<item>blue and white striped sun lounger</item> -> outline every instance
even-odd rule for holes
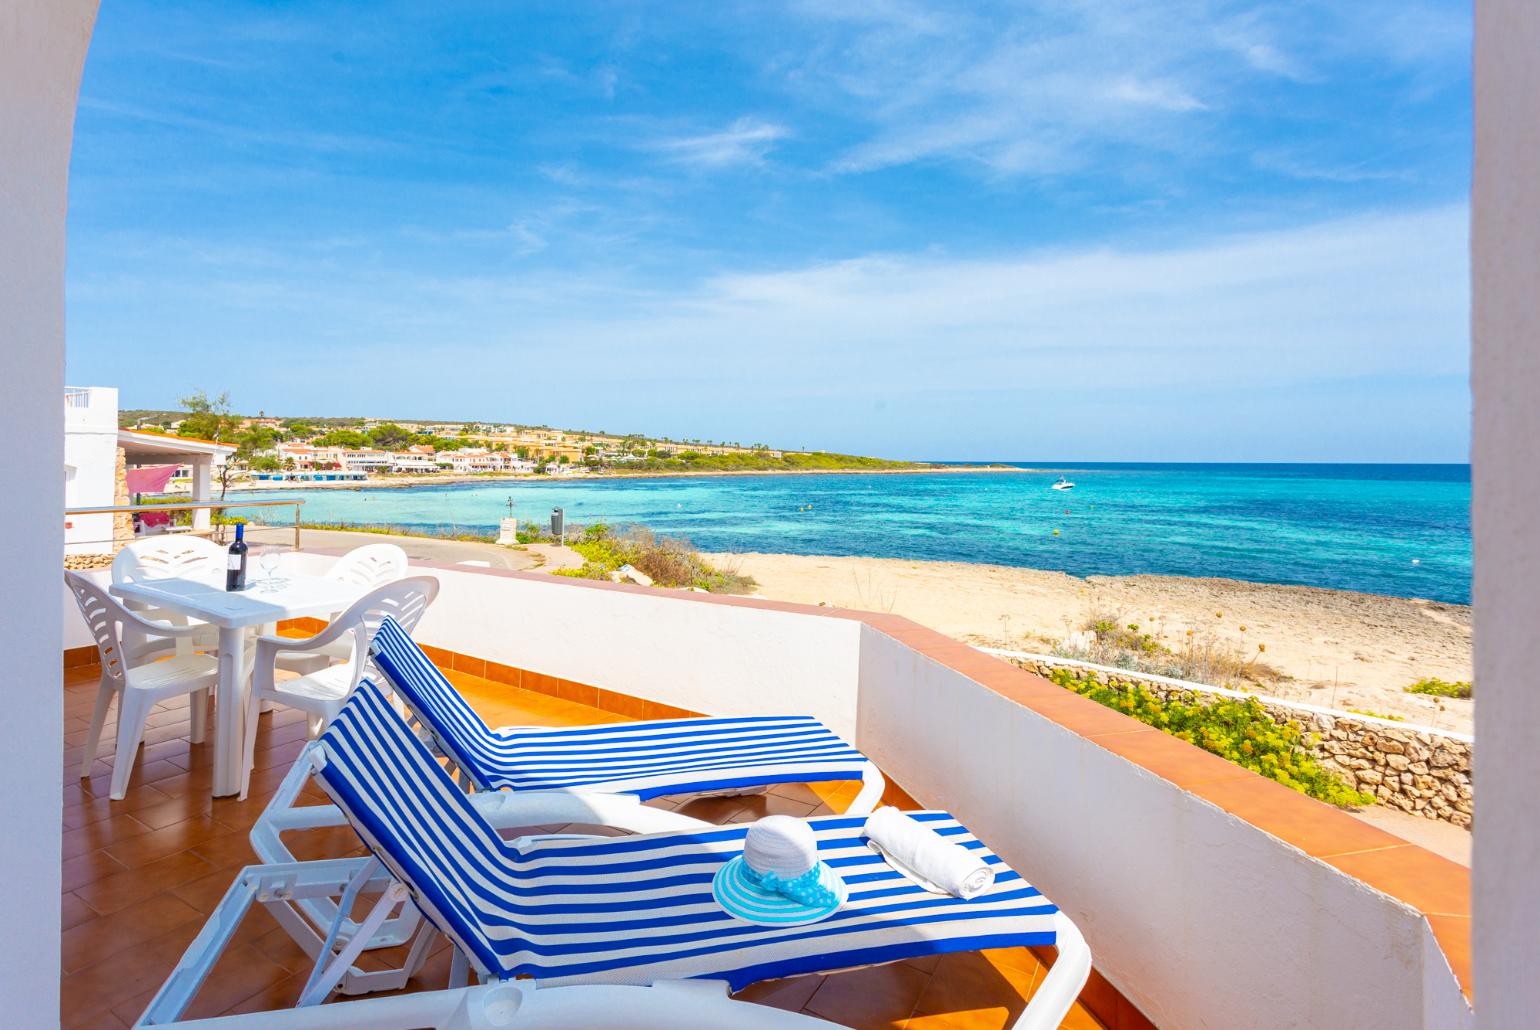
[[[386,618],[371,643],[371,655],[385,680],[457,773],[481,815],[499,829],[564,824],[603,825],[641,833],[701,828],[710,825],[683,812],[641,804],[658,796],[749,793],[776,784],[859,780],[861,788],[845,810],[848,815],[868,815],[880,801],[886,783],[877,767],[818,721],[804,716],[681,719],[560,728],[532,727],[492,731],[395,620]],[[335,807],[300,804],[306,780],[302,769],[293,769],[250,832],[253,849],[266,864],[294,861],[283,834],[343,823]],[[382,926],[368,947],[378,949],[405,943],[418,929],[416,913],[409,910]],[[393,990],[408,973],[403,966],[396,979],[360,972],[350,973],[349,990]],[[337,916],[335,906],[324,898],[299,902],[313,929],[325,927]],[[290,927],[298,942],[309,948],[311,931]],[[344,932],[354,935],[358,924],[348,921]]]
[[[620,837],[537,836],[504,841],[372,683],[365,679],[325,733],[299,759],[369,847],[374,857],[251,867],[244,871],[147,1011],[145,1026],[178,1018],[254,901],[276,908],[323,890],[342,897],[341,911],[351,910],[361,891],[378,891],[382,897],[351,938],[339,933],[344,918],[335,919],[298,1004],[317,1005],[336,987],[374,929],[406,899],[456,946],[449,993],[487,990],[463,985],[472,965],[485,981],[531,991],[664,989],[681,981],[738,989],[761,980],[890,962],[914,957],[1019,945],[1055,945],[1061,954],[1014,1025],[1020,1030],[1048,1030],[1059,1025],[1089,974],[1091,956],[1073,923],[946,812],[917,813],[915,817],[980,856],[996,870],[992,888],[970,901],[928,892],[892,868],[866,845],[861,817],[838,816],[810,819],[821,857],[848,883],[849,902],[825,921],[797,926],[759,926],[736,919],[714,901],[710,884],[719,866],[741,852],[746,825]],[[359,1003],[357,1020],[346,1016],[347,1005],[325,1009],[339,1026],[409,1026],[418,1011],[450,1011],[456,1002],[408,996]],[[676,995],[697,1027],[724,1013],[721,1025],[790,1025],[750,1006],[727,1017],[722,996],[693,990]],[[627,1025],[626,1012],[618,1010],[604,1025]]]
[[[996,868],[995,884],[987,894],[971,901],[929,893],[894,870],[864,843],[862,816],[811,819],[822,858],[847,882],[851,892],[847,906],[819,924],[771,928],[742,922],[725,912],[712,898],[711,881],[720,865],[741,852],[746,826],[614,838],[529,840],[519,847],[497,835],[374,687],[366,681],[320,740],[317,779],[391,873],[409,888],[419,909],[457,944],[481,972],[503,980],[525,975],[556,985],[575,982],[637,984],[688,977],[723,979],[735,990],[759,980],[955,951],[1055,943],[1055,907],[944,812],[922,813],[917,817],[965,847],[978,851]]]
[[[894,870],[865,844],[860,817],[837,816],[811,820],[822,858],[846,880],[851,892],[847,906],[823,922],[800,927],[764,927],[741,922],[723,911],[712,898],[711,881],[720,865],[740,852],[747,826],[614,838],[505,841],[490,827],[372,684],[366,682],[321,738],[312,759],[319,783],[428,918],[450,937],[481,973],[500,980],[529,975],[544,984],[596,983],[639,984],[678,978],[718,978],[735,990],[758,980],[886,962],[923,955],[1021,945],[1053,945],[1058,931],[1058,909],[944,812],[921,813],[917,818],[981,856],[997,870],[993,888],[971,901],[929,893]]]
[[[666,795],[733,792],[782,783],[864,780],[863,790],[848,811],[865,815],[875,807],[884,786],[879,772],[864,756],[815,719],[804,716],[762,716],[738,718],[695,718],[562,728],[525,728],[493,732],[394,619],[386,618],[372,641],[370,653],[392,688],[434,737],[434,742],[478,790],[567,791],[632,795],[643,800]]]

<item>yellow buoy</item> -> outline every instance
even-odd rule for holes
[[[1053,536],[1057,537],[1060,535],[1060,531],[1057,529],[1052,530]]]

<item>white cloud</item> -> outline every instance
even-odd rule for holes
[[[1244,47],[1243,52],[1249,64],[1254,68],[1299,81],[1307,80],[1311,76],[1300,64],[1268,43],[1252,43]]]
[[[766,61],[766,73],[779,79],[802,104],[838,115],[859,127],[855,138],[830,165],[837,172],[863,172],[915,161],[946,160],[977,166],[992,174],[1057,173],[1096,165],[1118,146],[1210,155],[1214,142],[1205,112],[1229,114],[1258,103],[1258,93],[1282,79],[1300,85],[1328,85],[1356,75],[1428,69],[1459,73],[1459,43],[1467,34],[1427,0],[1364,0],[1351,4],[1311,0],[1262,8],[1240,0],[1031,0],[1019,3],[940,4],[915,1],[874,4],[807,3],[799,7],[809,37]]]
[[[930,254],[878,254],[767,273],[725,273],[679,288],[642,287],[623,275],[532,273],[517,277],[442,278],[361,288],[363,297],[392,296],[392,320],[397,305],[431,313],[434,340],[464,340],[474,349],[574,346],[594,356],[596,377],[609,368],[656,404],[690,404],[689,393],[672,394],[680,368],[717,381],[737,375],[721,363],[724,352],[749,373],[740,386],[747,406],[776,394],[862,396],[886,392],[908,396],[1011,386],[1028,394],[1049,384],[1068,391],[1163,391],[1177,406],[1197,387],[1269,392],[1324,379],[1463,375],[1467,359],[1466,208],[1462,205],[1409,213],[1366,216],[1154,250],[1102,247],[1033,252],[981,260]],[[637,352],[649,355],[645,369],[622,359]]]
[[[1463,206],[1402,215],[1354,218],[1303,228],[1226,238],[1179,249],[1143,252],[1112,248],[1041,253],[991,260],[955,260],[917,255],[873,256],[779,273],[718,276],[692,296],[675,299],[670,315],[657,324],[658,340],[707,341],[729,334],[741,344],[771,346],[780,361],[818,359],[896,389],[961,387],[983,375],[991,380],[1051,377],[1071,387],[1107,385],[1153,389],[1208,380],[1259,389],[1316,377],[1462,370],[1466,361],[1464,243],[1466,213]]]
[[[1108,94],[1114,99],[1173,112],[1187,112],[1206,109],[1207,105],[1197,99],[1176,84],[1166,81],[1141,81],[1124,78],[1113,85]]]
[[[331,408],[507,413],[506,384],[496,376],[467,381],[465,367],[514,367],[551,354],[583,354],[583,376],[548,380],[518,408],[533,418],[610,423],[785,439],[792,426],[813,445],[915,455],[1237,458],[1459,458],[1463,444],[1468,333],[1466,209],[1463,205],[1218,238],[1168,248],[1082,247],[968,259],[927,252],[876,254],[767,272],[729,272],[678,285],[641,282],[622,268],[530,268],[459,276],[315,256],[256,267],[243,254],[235,264],[196,267],[200,304],[176,332],[156,337],[161,359],[199,367],[208,337],[255,348],[280,338],[300,347]],[[79,341],[72,362],[94,356],[93,371],[135,385],[143,372],[118,358],[123,306],[188,276],[164,265],[175,255],[151,241],[137,260],[99,261],[113,276],[71,283],[72,330]],[[253,368],[249,390],[293,398],[296,388],[282,361]],[[354,396],[345,372],[362,361],[375,372]],[[875,425],[865,416],[881,402],[894,417]]]
[[[788,136],[788,131],[782,126],[749,117],[738,118],[726,129],[716,132],[657,140],[649,144],[649,148],[667,156],[671,161],[706,168],[717,168],[741,164],[761,163],[774,144]]]
[[[1259,152],[1253,158],[1253,164],[1260,168],[1298,179],[1340,183],[1407,181],[1412,177],[1406,172],[1382,166],[1388,162],[1369,159],[1339,163],[1311,158],[1285,150]]]
[[[82,95],[78,108],[96,114],[185,131],[206,139],[218,139],[237,146],[277,147],[326,153],[355,152],[382,152],[400,148],[397,141],[362,134],[322,132],[280,127],[264,127],[240,124],[234,120],[194,115],[168,109],[157,109]]]

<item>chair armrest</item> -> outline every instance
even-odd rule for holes
[[[158,636],[171,637],[189,637],[206,633],[209,627],[205,622],[192,625],[178,625],[148,618],[125,607],[122,612],[127,616],[125,623],[141,630]]]
[[[320,632],[308,637],[290,637],[271,634],[259,636],[256,643],[259,648],[265,646],[275,652],[302,652],[314,650],[331,643],[354,629],[353,625],[343,623],[335,619]]]
[[[283,654],[304,654],[312,652],[358,629],[358,625],[349,625],[334,620],[324,631],[309,637],[299,638],[270,635],[259,635],[251,652],[253,673],[252,687],[259,695],[271,692],[275,685],[274,671],[278,657]]]

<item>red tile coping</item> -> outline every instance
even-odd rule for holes
[[[1021,705],[1314,857],[1322,860],[1425,915],[1468,1000],[1472,994],[1469,921],[1471,913],[1470,870],[1401,839],[1115,711],[1078,696],[1036,675],[898,615],[601,581],[553,577],[548,574],[455,565],[413,559],[413,567],[526,580],[548,586],[624,592],[661,600],[737,607],[857,621]],[[674,718],[699,714],[556,677],[425,647],[435,663],[635,718]],[[1149,1022],[1107,983],[1108,1002],[1086,1005],[1110,1030],[1138,1030]],[[304,629],[319,621],[303,620]]]
[[[89,645],[81,647],[68,648],[63,651],[63,668],[67,670],[84,666],[97,664],[98,660],[97,648],[93,645]]]

